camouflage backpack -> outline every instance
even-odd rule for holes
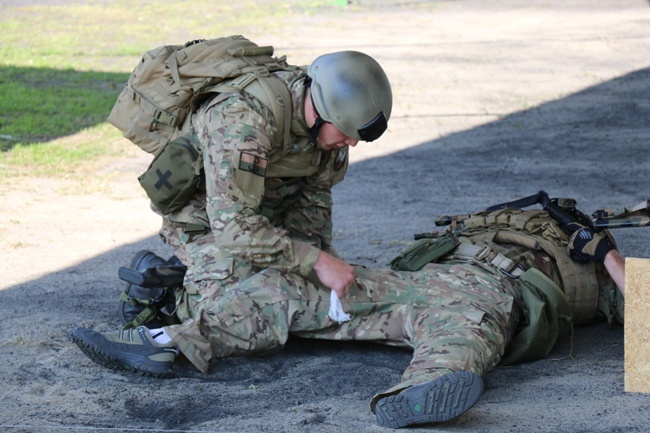
[[[278,123],[274,139],[284,147],[290,143],[291,101],[287,86],[269,72],[294,68],[286,64],[285,59],[272,57],[274,50],[270,45],[261,47],[241,36],[232,36],[217,39],[192,41],[182,45],[161,46],[145,53],[133,72],[108,117],[108,121],[123,132],[124,137],[155,157],[147,171],[138,178],[156,208],[163,214],[173,213],[183,207],[201,182],[203,165],[201,151],[190,139],[188,118],[206,98],[221,92],[245,91],[267,105]]]
[[[184,133],[183,128],[187,117],[198,105],[206,94],[214,91],[219,83],[245,75],[238,84],[240,90],[244,89],[268,104],[276,119],[287,119],[284,115],[291,107],[290,97],[285,85],[268,73],[289,68],[284,58],[272,57],[274,50],[272,46],[259,46],[242,36],[230,36],[216,39],[190,41],[183,45],[162,46],[146,52],[135,68],[118,98],[107,120],[123,132],[123,136],[149,153],[155,154],[170,141]],[[278,125],[276,138],[288,141],[289,131],[285,124]]]

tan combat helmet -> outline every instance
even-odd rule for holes
[[[385,131],[392,107],[392,93],[389,81],[381,66],[370,56],[356,51],[342,51],[319,56],[309,67],[308,74],[311,80],[311,93],[313,102],[320,119],[317,119],[317,128],[324,122],[330,122],[348,137],[358,140],[367,141],[377,140]]]

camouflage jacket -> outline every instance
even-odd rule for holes
[[[348,163],[347,148],[332,152],[325,152],[311,142],[304,116],[304,69],[298,69],[274,73],[289,87],[292,102],[291,147],[282,149],[282,143],[273,143],[276,125],[280,124],[265,105],[245,92],[222,94],[203,104],[192,118],[192,133],[203,154],[205,177],[205,189],[200,188],[195,197],[181,211],[165,216],[164,224],[202,226],[211,231],[219,250],[218,255],[246,262],[257,268],[273,267],[307,276],[311,271],[320,251],[331,248],[332,236],[331,207],[331,187],[343,179]],[[185,241],[193,241],[190,234]]]

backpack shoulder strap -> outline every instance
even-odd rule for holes
[[[283,82],[271,74],[264,77],[258,76],[256,80],[247,87],[245,91],[261,100],[271,109],[277,124],[276,143],[282,142],[282,153],[290,144],[290,137],[292,113],[291,97],[288,89]],[[260,86],[264,94],[261,94],[256,85]]]
[[[258,99],[270,109],[276,121],[277,130],[274,139],[274,143],[281,143],[283,152],[290,144],[291,119],[292,115],[291,97],[287,87],[283,82],[268,72],[257,71],[243,74],[235,78],[204,89],[202,93],[210,93],[208,92],[220,93],[236,91],[244,91]]]

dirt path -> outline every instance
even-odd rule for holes
[[[635,204],[647,196],[649,164],[647,154],[650,111],[649,3],[641,1],[530,2],[469,0],[444,2],[414,2],[398,7],[382,2],[361,4],[362,11],[333,11],[311,16],[264,39],[296,63],[306,63],[322,52],[356,48],[375,56],[385,67],[393,83],[396,103],[388,134],[377,143],[357,146],[346,181],[335,190],[335,246],[350,261],[382,267],[415,232],[430,230],[437,214],[468,212],[545,189],[550,195],[575,197],[584,211]],[[115,272],[142,247],[168,254],[155,235],[160,221],[149,209],[135,178],[149,163],[144,154],[106,164],[101,173],[107,181],[89,193],[74,180],[14,179],[0,186],[0,245],[2,249],[0,295],[0,432],[118,431],[327,432],[381,432],[368,408],[369,397],[397,382],[411,354],[374,345],[292,341],[282,353],[266,358],[228,359],[215,364],[206,377],[184,364],[174,380],[155,380],[113,373],[97,367],[70,342],[70,332],[75,323],[109,331],[116,328],[115,306],[121,286]],[[569,344],[562,345],[545,361],[495,370],[486,377],[486,393],[469,413],[437,428],[443,431],[484,432],[554,431],[624,432],[647,431],[648,396],[623,392],[623,330],[597,324],[575,330],[573,359],[568,358]],[[623,255],[650,258],[650,230],[633,229],[616,232]]]

